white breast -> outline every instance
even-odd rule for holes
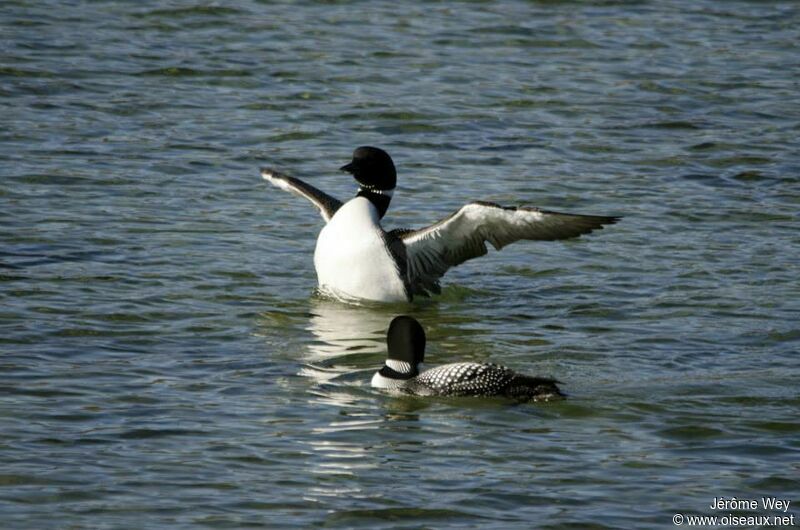
[[[342,206],[320,233],[317,242],[314,258],[320,289],[339,298],[384,301],[406,301],[407,297],[403,282],[399,275],[398,270],[386,246],[376,209],[368,199],[361,197],[356,197]]]

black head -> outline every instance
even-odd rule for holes
[[[376,192],[393,190],[396,186],[396,171],[391,157],[383,150],[375,147],[361,146],[354,150],[351,162],[339,169],[351,173],[362,188]]]
[[[413,368],[424,361],[424,357],[426,341],[425,333],[423,328],[418,321],[409,316],[399,316],[394,318],[390,324],[387,334],[388,355],[388,359],[409,363]]]

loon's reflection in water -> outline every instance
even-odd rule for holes
[[[309,390],[313,402],[338,408],[338,414],[330,416],[330,421],[316,426],[305,441],[311,452],[310,469],[318,478],[316,486],[306,492],[307,500],[324,503],[326,498],[346,496],[351,502],[367,504],[381,498],[382,493],[365,489],[356,480],[386,463],[381,455],[387,446],[405,445],[406,430],[420,428],[417,415],[395,407],[392,403],[406,400],[389,398],[372,390],[369,384],[372,373],[384,360],[386,349],[386,330],[397,308],[349,305],[328,299],[312,299],[308,327],[314,339],[307,347],[303,355],[304,366],[299,373],[314,380],[317,384]],[[389,411],[375,404],[375,400],[387,400]],[[414,446],[409,450],[420,451],[420,447]]]
[[[315,298],[311,300],[310,312],[311,316],[308,327],[317,340],[309,346],[306,361],[311,362],[326,361],[336,357],[358,353],[382,353],[385,349],[386,331],[389,323],[393,317],[393,313],[381,307],[350,305],[329,299]]]
[[[393,315],[391,310],[383,307],[352,305],[325,298],[314,297],[310,302],[308,328],[313,338],[302,354],[303,365],[299,374],[311,378],[320,385],[312,391],[321,401],[342,406],[350,406],[359,400],[357,387],[369,385],[369,374],[385,355],[385,340],[386,330]]]

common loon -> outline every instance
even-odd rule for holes
[[[439,280],[449,268],[487,253],[486,241],[497,249],[521,239],[550,241],[573,238],[618,221],[620,217],[570,214],[524,207],[504,207],[494,203],[478,201],[469,203],[439,222],[420,229],[395,229],[387,232],[380,226],[396,188],[396,170],[391,158],[383,149],[363,145],[355,149],[351,161],[340,169],[352,174],[359,186],[355,197],[345,204],[301,180],[269,168],[261,168],[261,177],[279,188],[305,197],[317,207],[326,223],[318,236],[314,259],[320,290],[337,298],[388,302],[411,301],[414,295],[438,294],[441,290]]]
[[[423,361],[426,341],[425,333],[418,321],[408,316],[398,316],[391,321],[387,335],[388,356],[384,367],[375,373],[370,386],[399,393],[423,396],[501,396],[523,401],[547,401],[563,397],[556,380],[519,374],[508,368],[497,364],[465,362],[446,364],[420,372],[420,366]]]

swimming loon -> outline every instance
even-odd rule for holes
[[[523,401],[546,401],[563,397],[556,380],[519,374],[504,366],[488,363],[459,362],[443,365],[420,372],[420,366],[423,361],[426,341],[424,330],[417,320],[408,316],[397,316],[390,324],[387,335],[388,356],[385,364],[381,370],[375,373],[371,381],[372,387],[408,394],[424,396],[501,396]]]
[[[261,168],[261,174],[264,179],[281,189],[305,197],[317,207],[326,224],[318,236],[314,259],[320,290],[337,298],[358,299],[386,302],[411,301],[414,296],[441,292],[439,280],[449,268],[487,253],[486,241],[497,249],[521,239],[550,241],[573,238],[618,221],[619,217],[570,214],[524,207],[504,207],[494,203],[477,201],[469,203],[439,222],[420,229],[395,229],[387,232],[380,226],[396,187],[396,170],[391,158],[383,149],[363,145],[355,149],[351,161],[340,169],[352,174],[359,185],[355,198],[343,203],[303,181],[269,168]]]

